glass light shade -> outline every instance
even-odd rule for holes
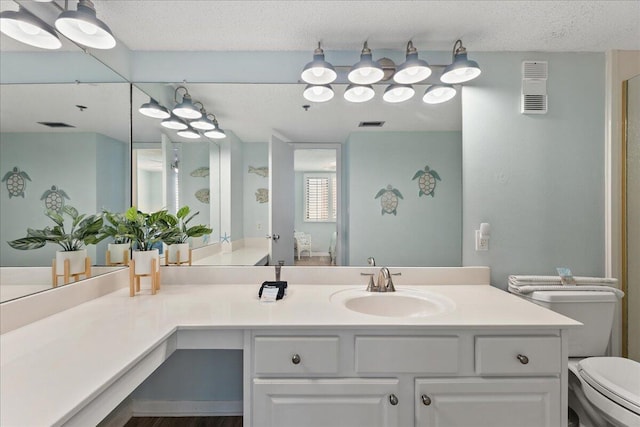
[[[177,135],[179,136],[190,139],[198,139],[200,138],[200,134],[196,131],[195,130],[188,127],[187,129],[177,131]]]
[[[443,83],[452,84],[464,83],[477,77],[482,73],[476,61],[468,60],[466,52],[464,53],[458,53],[455,55],[454,62],[445,68],[440,79]]]
[[[165,119],[170,117],[169,111],[164,107],[158,104],[158,103],[155,99],[151,98],[149,102],[144,104],[139,107],[139,112],[144,115],[148,117],[159,119]]]
[[[192,120],[202,117],[202,113],[200,111],[193,103],[190,95],[188,93],[183,96],[182,102],[178,104],[174,107],[172,111],[176,116],[187,119]]]
[[[172,115],[168,118],[162,121],[161,125],[166,128],[176,130],[183,130],[188,128],[188,125],[182,121],[182,120],[177,117]]]
[[[324,60],[324,54],[321,49],[315,49],[317,50],[314,54],[314,60],[305,65],[305,66],[301,74],[301,79],[307,83],[311,84],[320,85],[328,84],[332,82],[337,78],[337,74],[333,66]],[[320,53],[316,53],[320,50]]]
[[[392,84],[387,87],[383,95],[383,100],[390,103],[396,103],[403,102],[413,97],[415,91],[411,85]]]
[[[93,3],[89,0],[79,0],[76,11],[68,10],[61,13],[55,22],[56,29],[73,41],[88,47],[99,49],[110,49],[116,46],[116,41],[109,27],[102,21],[97,18]]]
[[[406,60],[397,69],[393,77],[394,81],[401,84],[413,84],[426,79],[432,74],[432,70],[429,67],[427,62],[418,58],[417,52],[406,54]]]
[[[455,88],[451,85],[433,85],[426,89],[423,98],[423,102],[430,104],[437,104],[445,102],[450,100],[455,97],[457,92]]]
[[[334,96],[334,92],[330,85],[307,85],[303,93],[304,98],[310,101],[315,102],[325,102],[331,100]]]
[[[222,139],[226,138],[226,136],[225,132],[221,129],[217,127],[215,129],[204,132],[204,135],[209,138],[216,139]]]
[[[61,47],[61,43],[54,30],[45,23],[32,15],[26,12],[20,7],[18,11],[5,11],[0,13],[0,31],[6,35],[18,41],[34,47],[53,50]]]
[[[365,102],[371,100],[375,96],[375,92],[372,86],[368,85],[354,85],[352,84],[347,87],[344,94],[344,97],[347,101],[357,103]]]
[[[215,124],[212,121],[212,120],[207,117],[203,114],[204,115],[200,118],[190,122],[190,126],[196,129],[203,130],[212,130],[216,128]]]
[[[373,61],[371,53],[362,53],[360,61],[352,67],[347,76],[349,81],[355,84],[366,85],[377,83],[384,77],[384,72],[382,68],[378,63]]]

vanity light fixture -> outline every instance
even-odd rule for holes
[[[390,103],[397,103],[406,101],[413,97],[415,91],[411,85],[401,84],[392,84],[387,87],[383,95],[383,100]]]
[[[344,97],[347,101],[357,103],[365,102],[371,100],[375,95],[375,91],[371,85],[360,85],[350,84],[347,88],[344,93]]]
[[[361,52],[360,61],[351,67],[347,77],[349,81],[355,84],[365,85],[377,83],[384,78],[384,70],[378,63],[372,60],[372,55],[371,51],[368,47],[367,41],[365,41]]]
[[[169,111],[164,107],[159,104],[155,99],[151,98],[149,102],[141,105],[138,111],[142,114],[148,117],[159,119],[168,119],[171,115]]]
[[[393,78],[396,83],[405,84],[413,84],[426,79],[433,73],[427,62],[418,58],[417,49],[413,46],[412,41],[407,42],[406,54],[406,58],[405,62],[398,66]]]
[[[226,134],[225,131],[220,128],[217,120],[215,116],[216,115],[211,114],[213,117],[212,121],[216,128],[205,132],[204,135],[209,138],[216,139],[222,139],[226,138]]]
[[[325,102],[331,100],[334,96],[334,92],[331,86],[327,84],[328,85],[307,85],[303,93],[304,98],[310,101],[315,102]]]
[[[207,114],[203,107],[201,110],[202,116],[201,118],[195,120],[190,122],[190,126],[196,129],[201,130],[212,130],[216,128],[216,126],[210,118],[209,120],[209,116],[214,117],[213,114]]]
[[[29,13],[20,5],[18,11],[12,11],[8,10],[0,13],[0,31],[4,34],[18,41],[34,47],[42,48],[51,50],[60,48],[62,45],[54,29],[40,19]]]
[[[55,26],[57,30],[71,40],[82,45],[92,48],[101,49],[110,49],[116,46],[116,41],[109,27],[102,21],[98,19],[94,5],[91,0],[79,0],[77,6],[77,10],[67,10],[61,13],[55,21]]]
[[[452,85],[446,84],[444,85],[433,85],[426,89],[423,98],[423,102],[430,104],[437,104],[446,102],[455,97],[457,91]]]
[[[161,125],[166,128],[176,130],[184,130],[188,128],[188,125],[182,120],[176,116],[172,114],[171,114],[169,118],[162,120]]]
[[[477,62],[467,59],[467,53],[466,49],[462,44],[461,40],[457,40],[455,43],[453,48],[452,63],[445,68],[440,79],[443,83],[451,84],[455,84],[467,82],[477,77],[482,73]]]
[[[175,115],[181,118],[192,120],[202,117],[202,113],[194,104],[192,100],[191,96],[185,86],[178,86],[175,90],[174,94],[174,98],[175,102],[178,102],[177,96],[180,89],[184,89],[185,93],[182,97],[182,101],[175,106],[172,111]]]
[[[195,130],[189,126],[188,125],[187,129],[177,131],[177,135],[179,136],[190,139],[198,139],[201,137],[199,133]]]
[[[307,83],[317,85],[322,85],[331,83],[337,78],[337,74],[333,66],[325,60],[324,52],[319,41],[318,46],[314,51],[313,60],[305,65],[301,74],[301,79]]]

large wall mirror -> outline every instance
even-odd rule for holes
[[[307,265],[309,254],[324,257],[327,262],[339,265],[367,265],[367,259],[373,257],[379,265],[416,266],[461,266],[462,171],[461,104],[460,94],[447,104],[425,105],[419,97],[401,104],[387,104],[380,99],[384,86],[376,87],[379,97],[365,104],[348,103],[338,95],[331,102],[314,104],[302,98],[303,86],[295,84],[182,84],[136,83],[133,92],[133,139],[134,157],[156,152],[157,178],[166,192],[160,196],[168,207],[187,204],[206,214],[198,218],[215,230],[208,243],[214,245],[232,244],[233,253],[239,248],[270,247],[265,235],[292,235],[287,247],[292,264]],[[150,119],[138,113],[137,108],[152,97],[168,108],[174,105],[177,87],[182,86],[215,117],[228,136],[222,140],[182,138],[174,131],[161,127],[159,119]],[[270,204],[271,174],[291,168],[290,194],[286,203]],[[272,150],[274,136],[288,145],[294,153],[287,162],[279,164]],[[309,217],[309,198],[312,191],[320,192],[324,214],[317,218]],[[291,210],[290,222],[281,229],[272,229],[271,222],[277,210]],[[295,235],[307,234],[311,250],[301,252]],[[196,196],[209,185],[209,196],[205,203]],[[383,122],[379,128],[363,127],[369,122]],[[150,195],[142,192],[133,197],[142,201]],[[343,89],[337,85],[336,91],[339,95]]]

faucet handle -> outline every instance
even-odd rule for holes
[[[369,276],[368,284],[367,287],[366,291],[370,292],[374,292],[378,290],[378,289],[373,279],[374,275],[373,273],[362,273],[361,271],[360,275],[363,276]]]

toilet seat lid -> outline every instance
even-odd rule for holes
[[[578,364],[578,369],[583,379],[596,390],[611,400],[635,413],[640,415],[640,363],[628,359],[617,357],[591,357],[581,360]]]

